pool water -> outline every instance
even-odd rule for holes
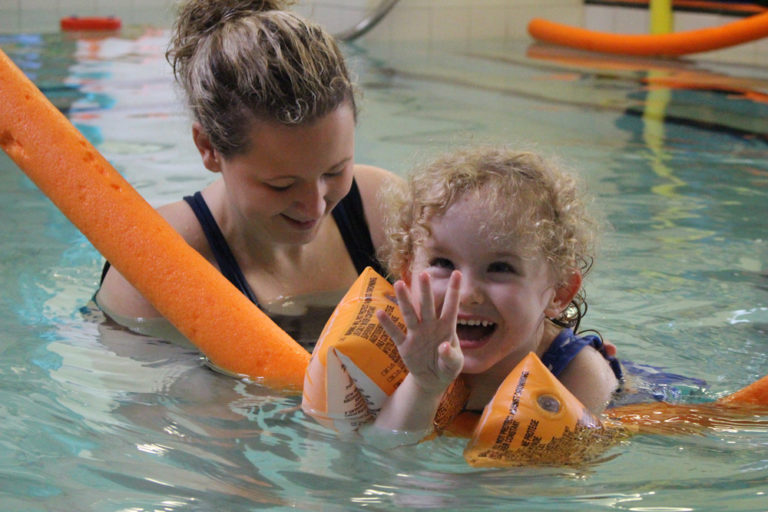
[[[507,510],[768,511],[768,417],[756,416],[749,425],[730,424],[695,435],[632,437],[585,466],[480,470],[465,465],[460,439],[443,439],[395,451],[343,442],[298,411],[298,399],[209,371],[196,352],[113,328],[80,312],[97,286],[102,259],[89,243],[4,155],[0,155],[0,419],[0,511],[78,510],[111,511],[231,510]],[[452,46],[361,44],[344,47],[363,91],[356,159],[401,173],[432,154],[471,142],[504,142],[556,156],[583,175],[608,226],[601,254],[586,284],[591,309],[584,322],[618,345],[622,358],[702,380],[707,384],[681,391],[680,401],[711,400],[747,385],[768,371],[768,68],[709,63],[705,57],[670,61],[601,57],[521,43],[504,45],[482,42]],[[189,120],[177,97],[164,55],[166,31],[128,28],[119,37],[85,39],[63,34],[0,36],[0,45],[134,186],[155,206],[202,188],[213,177],[203,169],[189,136]]]

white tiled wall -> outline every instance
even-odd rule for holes
[[[437,41],[446,40],[456,41],[480,39],[511,40],[528,38],[526,27],[531,18],[537,17],[603,31],[618,33],[643,33],[648,31],[648,14],[646,9],[591,6],[584,6],[582,0],[401,0],[377,27],[367,34],[366,38],[384,41],[431,40]],[[91,16],[116,16],[122,18],[124,24],[150,24],[156,26],[170,26],[175,0],[0,0],[0,33],[33,32],[57,32],[60,18],[72,15]],[[334,33],[353,25],[383,0],[299,0],[296,10],[323,23]],[[763,64],[768,61],[768,38],[729,49],[706,53],[706,58]],[[677,12],[674,17],[675,31],[721,25],[737,19],[721,15]]]
[[[582,0],[400,0],[393,10],[366,37],[371,39],[400,41],[415,40],[426,40],[509,39],[523,39],[528,38],[526,28],[529,20],[537,16],[568,23],[581,23]],[[340,3],[347,9],[348,18],[354,23],[355,14],[359,18],[361,13],[359,7],[367,2],[359,0],[305,0],[300,3],[299,10],[307,11],[316,19],[328,25],[339,20]],[[368,13],[380,2],[375,0],[371,0],[366,3]]]
[[[402,0],[368,37],[383,39],[423,39],[506,38],[527,37],[525,29],[528,20],[535,15],[559,21],[574,23],[581,23],[582,0]],[[118,16],[127,24],[171,25],[174,0],[0,0],[0,33],[17,32],[49,32],[58,30],[59,20],[69,15],[92,16]],[[333,33],[353,25],[379,4],[382,0],[300,0],[294,9],[325,24]]]

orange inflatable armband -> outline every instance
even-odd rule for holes
[[[391,395],[407,374],[407,370],[400,357],[396,347],[376,318],[375,312],[380,309],[385,311],[403,327],[391,284],[369,267],[365,269],[343,298],[326,324],[315,347],[305,374],[302,409],[320,423],[341,432],[351,431],[374,418],[387,398]]]
[[[386,401],[403,381],[409,371],[401,360],[397,347],[380,324],[375,314],[380,309],[386,312],[400,327],[404,328],[391,284],[368,266],[343,298],[326,324],[315,347],[305,374],[302,409],[322,425],[344,433],[356,430],[360,425],[373,421]],[[457,379],[446,391],[433,421],[439,431],[450,424],[463,407],[469,392],[462,379]]]
[[[510,465],[545,464],[563,464],[583,462],[590,457],[584,452],[590,449],[601,436],[597,435],[604,430],[599,420],[586,409],[557,379],[541,362],[535,354],[531,353],[522,360],[504,381],[483,413],[464,452],[464,457],[470,465],[478,467],[496,467]]]

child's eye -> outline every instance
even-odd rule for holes
[[[493,273],[516,273],[516,269],[510,264],[505,262],[494,262],[488,265],[488,272]]]
[[[434,258],[429,261],[429,266],[442,269],[447,269],[452,270],[454,267],[453,263],[449,259],[445,258]]]

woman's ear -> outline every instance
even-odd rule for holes
[[[195,122],[192,127],[193,140],[201,156],[202,161],[205,167],[209,170],[216,173],[221,172],[221,156],[217,150],[213,147],[209,137],[200,124]]]
[[[569,305],[580,289],[582,282],[582,275],[579,271],[575,270],[569,274],[565,283],[556,288],[553,296],[547,308],[544,312],[545,316],[549,318],[558,318]]]

